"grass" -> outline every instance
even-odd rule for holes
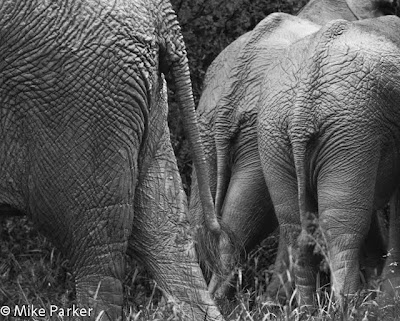
[[[318,308],[312,316],[306,315],[301,307],[296,307],[294,293],[288,303],[279,304],[266,298],[266,288],[272,274],[272,264],[276,246],[276,237],[270,237],[259,247],[248,255],[245,262],[235,270],[237,275],[234,294],[231,300],[219,300],[218,303],[227,321],[303,320],[400,320],[400,297],[382,299],[378,294],[378,282],[372,282],[372,289],[363,291],[351,301],[346,302],[345,307],[340,310],[335,304],[328,285],[321,286],[318,292]],[[24,219],[15,218],[1,222],[0,243],[0,304],[9,306],[31,304],[37,307],[47,307],[51,304],[68,307],[75,302],[74,282],[67,263],[59,252]],[[128,261],[128,273],[125,279],[125,313],[129,321],[183,320],[177,307],[171,303],[164,301],[156,285],[141,267],[132,261]],[[290,278],[291,271],[287,271]]]

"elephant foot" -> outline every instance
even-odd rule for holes
[[[107,321],[122,320],[123,314],[122,315],[123,296],[122,285],[121,281],[112,277],[103,277],[100,282],[98,277],[94,278],[90,278],[80,279],[76,286],[79,305],[91,310],[91,314],[88,320],[92,320],[93,318],[96,320]]]

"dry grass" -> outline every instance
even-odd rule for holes
[[[378,283],[373,281],[371,290],[365,290],[351,301],[347,302],[343,309],[339,309],[335,304],[328,285],[321,286],[318,292],[318,308],[312,316],[302,313],[302,308],[296,307],[294,293],[288,303],[280,304],[267,299],[265,291],[271,276],[272,266],[271,264],[276,245],[276,238],[269,238],[261,246],[247,256],[247,261],[237,268],[237,275],[234,296],[229,300],[220,300],[218,303],[227,321],[303,320],[400,320],[400,297],[382,299],[377,293]],[[1,223],[3,231],[0,235],[0,305],[14,306],[15,305],[32,304],[36,307],[47,307],[51,304],[67,307],[74,303],[75,295],[72,276],[69,272],[68,264],[54,247],[33,229],[31,225],[24,220],[14,219]],[[160,292],[154,283],[142,269],[133,262],[127,262],[129,274],[125,278],[125,312],[128,320],[152,321],[159,320],[185,320],[180,316],[179,308],[163,300]],[[290,278],[291,272],[287,271]]]

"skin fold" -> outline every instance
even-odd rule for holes
[[[171,72],[175,82],[185,125],[194,155],[195,166],[200,174],[200,189],[204,229],[219,234],[219,225],[216,220],[204,165],[204,156],[197,125],[185,48],[176,17],[168,1],[107,1],[75,0],[69,1],[27,0],[5,0],[0,2],[0,215],[27,214],[37,226],[62,252],[69,261],[75,278],[78,305],[96,309],[90,319],[95,321],[97,313],[104,311],[102,320],[116,320],[122,318],[124,265],[126,252],[143,262],[167,296],[172,296],[181,307],[188,320],[224,320],[208,293],[195,253],[191,230],[186,215],[188,210],[167,127],[167,93],[163,73]]]
[[[299,12],[298,17],[305,20],[302,24],[294,23],[289,19],[275,25],[267,24],[243,35],[222,51],[207,70],[203,91],[197,111],[208,164],[212,195],[215,201],[217,213],[221,218],[222,224],[228,227],[238,239],[240,253],[241,257],[250,251],[265,238],[278,228],[278,223],[268,189],[265,182],[257,145],[257,102],[264,89],[260,86],[264,78],[268,76],[267,65],[273,64],[275,57],[274,52],[283,48],[317,30],[329,21],[337,19],[354,20],[376,17],[394,12],[395,1],[350,1],[312,0]],[[286,269],[288,260],[284,240],[280,240],[275,267],[276,271],[268,288],[269,295],[274,296],[280,286],[278,275]],[[225,296],[229,287],[232,275],[228,277],[214,274],[208,289],[217,296]],[[227,274],[231,272],[237,251],[229,242],[221,241],[220,246]],[[197,222],[201,216],[196,179],[194,177],[191,190],[190,213],[191,219]],[[381,244],[366,256],[381,256],[383,246],[382,239],[374,229],[370,232],[371,244]]]
[[[272,54],[275,63],[265,67],[268,75],[261,84],[264,90],[259,99],[257,130],[261,162],[265,178],[285,242],[294,249],[295,265],[295,280],[301,306],[315,306],[315,277],[318,267],[313,256],[313,248],[310,244],[310,234],[316,229],[315,214],[326,242],[331,273],[331,282],[337,299],[343,306],[344,298],[356,294],[359,288],[359,272],[361,247],[368,234],[373,212],[391,201],[393,209],[398,210],[399,163],[400,113],[397,106],[400,96],[400,38],[396,32],[400,26],[400,20],[396,15],[354,22],[339,20],[329,23],[314,34],[303,38],[289,46]],[[389,248],[393,250],[393,257],[386,262],[384,278],[395,288],[398,284],[399,277],[397,264],[399,244],[398,225],[399,216],[391,213]],[[263,22],[265,28],[295,18],[279,14]],[[392,268],[388,274],[387,265]]]

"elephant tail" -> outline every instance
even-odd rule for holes
[[[230,165],[232,162],[232,140],[239,132],[239,127],[236,121],[234,120],[230,110],[221,108],[217,110],[220,113],[226,113],[223,115],[219,114],[217,119],[224,119],[225,122],[215,125],[215,130],[214,143],[216,146],[215,152],[216,156],[216,174],[215,207],[216,215],[220,219],[222,219],[224,202],[227,195],[230,179],[232,174]],[[224,278],[231,269],[239,260],[240,253],[243,252],[243,245],[239,240],[236,234],[232,232],[228,225],[221,220],[220,220],[221,230],[221,235],[217,243],[213,244],[208,242],[212,241],[205,236],[200,237],[201,241],[207,243],[212,247],[216,246],[220,248],[230,248],[230,263],[228,266],[226,263],[220,266],[216,269],[212,267],[208,269],[218,277]],[[229,127],[225,126],[229,123]],[[225,253],[220,254],[224,255]]]
[[[184,129],[187,136],[192,153],[193,163],[195,170],[198,187],[199,198],[203,216],[196,222],[195,239],[196,250],[200,261],[208,268],[215,273],[223,273],[220,250],[219,244],[222,238],[234,242],[233,234],[226,228],[222,227],[217,217],[211,192],[210,182],[203,143],[200,134],[193,96],[188,62],[186,50],[184,42],[176,16],[169,1],[165,0],[160,0],[161,16],[159,22],[160,26],[159,31],[160,53],[160,70],[165,73],[170,71],[176,87],[176,95],[181,111]]]
[[[176,15],[169,1],[161,0],[159,9],[161,10],[159,37],[160,37],[160,67],[162,72],[167,72],[170,68],[176,87],[176,96],[178,100],[182,114],[183,124],[189,143],[192,154],[194,166],[196,170],[199,189],[199,195],[203,210],[205,222],[209,231],[218,236],[221,232],[221,228],[216,215],[210,188],[210,184],[206,165],[204,149],[200,135],[197,117],[195,111],[195,107],[192,90],[189,67],[186,50],[180,27],[178,23]]]
[[[227,225],[220,221],[220,233],[216,234],[211,231],[205,221],[205,216],[202,211],[201,202],[199,195],[199,190],[197,184],[197,180],[194,169],[192,176],[192,183],[190,199],[189,215],[191,226],[195,227],[194,232],[194,239],[196,252],[203,271],[208,279],[213,274],[222,277],[226,276],[229,268],[222,261],[221,244],[228,245],[232,252],[232,263],[236,262],[239,255],[240,244],[235,235]]]
[[[218,237],[217,237],[204,226],[199,225],[197,228],[195,238],[195,246],[197,255],[203,271],[208,279],[212,275],[225,278],[229,271],[231,266],[226,266],[221,259],[223,253],[220,252],[221,244],[229,244],[228,248],[232,249],[232,261],[233,263],[237,262],[239,254],[238,250],[240,245],[234,233],[222,222],[220,222],[221,232]]]
[[[183,118],[184,127],[188,137],[190,148],[192,152],[193,163],[196,170],[199,192],[199,196],[203,210],[204,220],[208,230],[217,236],[221,233],[221,228],[214,208],[214,204],[211,192],[208,171],[205,159],[204,147],[200,136],[197,118],[195,113],[193,97],[191,91],[191,86],[188,66],[184,67],[185,66],[174,66],[172,70],[174,75],[177,87],[177,96],[181,107],[181,111]]]
[[[192,176],[192,182],[189,209],[189,219],[190,223],[193,228],[195,250],[203,271],[209,277],[213,274],[220,276],[226,275],[225,266],[222,262],[221,243],[227,244],[227,243],[238,248],[235,244],[238,244],[234,235],[228,227],[223,222],[219,222],[221,227],[220,233],[216,234],[211,231],[205,221],[205,216],[203,212],[199,195],[199,190],[197,184],[197,178],[194,168]]]
[[[298,198],[299,212],[302,232],[300,233],[299,244],[304,244],[309,243],[309,236],[314,234],[317,228],[316,217],[317,217],[316,208],[312,196],[310,177],[310,165],[308,160],[309,158],[307,147],[311,141],[312,141],[316,134],[315,132],[311,132],[304,134],[304,128],[303,131],[303,136],[301,140],[292,139],[293,155],[294,159],[296,176],[297,180]]]

